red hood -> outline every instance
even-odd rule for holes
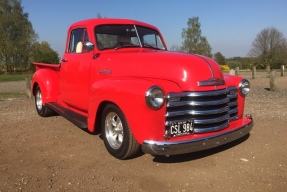
[[[177,83],[181,87],[182,91],[201,90],[207,90],[206,86],[198,87],[198,82],[202,81],[206,81],[210,79],[223,79],[223,75],[219,66],[216,62],[209,58],[203,56],[197,55],[174,52],[150,50],[138,51],[129,51],[123,49],[112,52],[103,52],[98,59],[100,62],[99,71],[109,71],[114,76],[123,76],[147,78],[168,80]],[[217,88],[214,86],[208,86],[209,91]]]

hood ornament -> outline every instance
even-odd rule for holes
[[[204,81],[200,81],[198,82],[198,86],[215,86],[224,85],[225,83],[226,82],[222,79],[216,78],[211,78],[209,79]]]

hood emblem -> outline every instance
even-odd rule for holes
[[[98,72],[101,74],[112,74],[112,70],[109,70],[103,69]]]
[[[222,79],[216,78],[211,78],[209,79],[204,81],[200,81],[198,82],[198,86],[213,86],[224,85],[225,83],[226,82]]]

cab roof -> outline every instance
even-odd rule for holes
[[[109,24],[127,24],[138,25],[147,27],[152,28],[158,30],[155,26],[142,22],[134,20],[126,19],[107,18],[96,18],[94,19],[89,19],[76,22],[71,25],[70,28],[72,27],[81,26],[88,26],[93,27],[98,25]]]

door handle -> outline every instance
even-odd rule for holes
[[[65,62],[69,61],[68,60],[64,58],[60,61]]]

